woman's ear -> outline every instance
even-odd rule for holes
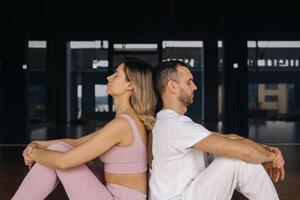
[[[134,89],[132,82],[129,82],[127,86],[126,90],[129,90],[130,91]]]

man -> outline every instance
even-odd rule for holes
[[[284,160],[278,148],[261,145],[250,140],[234,134],[224,135],[220,133],[211,132],[199,124],[195,123],[191,119],[184,115],[187,110],[187,106],[192,103],[194,93],[197,88],[193,81],[193,77],[186,64],[179,61],[168,61],[160,64],[156,69],[154,73],[154,84],[161,97],[163,104],[162,110],[158,112],[153,131],[153,157],[151,175],[149,184],[151,200],[199,200],[223,200],[231,199],[234,189],[238,190],[248,198],[262,200],[279,199],[271,179],[276,183],[279,179],[284,180]],[[213,162],[206,167],[206,152],[215,155]]]

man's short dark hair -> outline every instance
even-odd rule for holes
[[[181,61],[177,60],[172,60],[170,61],[166,61],[162,62],[158,65],[156,67],[154,70],[153,79],[155,89],[158,94],[162,95],[162,94],[164,91],[169,80],[178,80],[177,77],[177,66],[182,66],[187,67],[189,66],[185,63]]]

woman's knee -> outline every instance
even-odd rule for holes
[[[51,150],[63,152],[67,151],[73,148],[72,146],[64,142],[59,142],[52,144],[47,147],[48,150]]]

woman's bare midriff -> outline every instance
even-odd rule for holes
[[[138,173],[132,174],[119,174],[109,173],[105,172],[105,179],[107,183],[111,183],[118,184],[123,186],[128,187],[146,194],[147,192],[147,172]]]

